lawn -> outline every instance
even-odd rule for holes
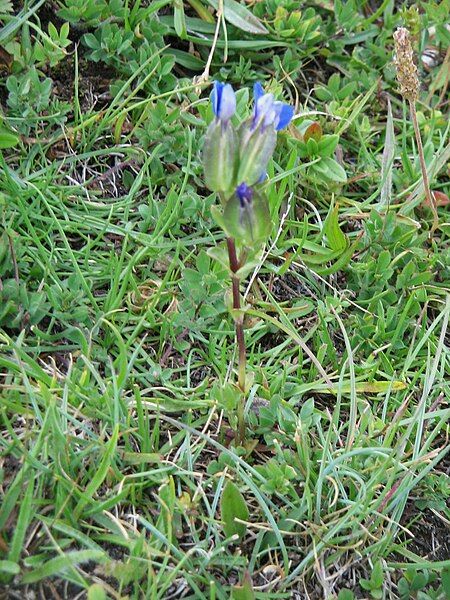
[[[398,2],[394,0],[0,0],[0,576],[0,599],[182,599],[450,599],[450,335],[450,141],[449,134],[450,8],[449,0]]]

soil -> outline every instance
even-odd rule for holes
[[[419,510],[412,503],[407,506],[401,523],[405,525],[414,536],[412,540],[406,543],[407,549],[420,557],[430,561],[441,561],[448,560],[450,556],[450,526],[429,509]]]

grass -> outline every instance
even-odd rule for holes
[[[216,198],[203,187],[200,154],[208,113],[208,84],[194,81],[208,61],[216,24],[207,2],[119,3],[118,14],[94,13],[87,18],[50,10],[28,1],[6,13],[0,38],[12,60],[2,92],[3,130],[16,137],[0,154],[0,191],[3,231],[0,241],[0,587],[5,598],[127,598],[449,598],[449,381],[448,322],[450,315],[448,194],[448,103],[445,99],[444,63],[424,72],[418,114],[432,191],[440,191],[439,226],[430,237],[433,219],[426,205],[412,123],[396,89],[392,60],[392,33],[397,24],[418,24],[417,55],[432,43],[445,50],[442,36],[430,42],[428,30],[441,16],[421,4],[403,13],[389,0],[373,11],[364,3],[349,12],[341,3],[311,2],[298,22],[292,21],[298,7],[287,7],[291,21],[270,0],[246,6],[267,32],[256,35],[235,26],[241,13],[226,14],[212,58],[211,74],[245,90],[257,78],[296,105],[296,120],[281,136],[265,187],[273,220],[272,234],[260,261],[251,266],[244,287],[248,374],[252,379],[244,410],[248,428],[246,444],[236,448],[236,344],[226,296],[230,283],[226,270],[211,254],[225,239],[210,217]],[[70,40],[81,42],[51,65],[51,52],[37,67],[40,80],[53,79],[53,95],[39,108],[46,91],[35,84],[23,96],[13,91],[13,76],[24,82],[30,71],[36,40],[45,40],[49,20],[59,29],[65,20],[71,20]],[[133,37],[128,49],[117,50],[104,32],[103,62],[96,62],[82,35],[99,35],[112,23]],[[306,148],[302,137],[308,119],[318,122],[330,144],[338,134],[338,144],[328,158]],[[222,499],[227,482],[233,482],[247,508],[233,525],[227,524]],[[238,110],[243,117],[246,91],[238,92]],[[76,5],[60,2],[57,10]],[[128,51],[140,49],[139,60]]]

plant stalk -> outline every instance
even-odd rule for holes
[[[246,352],[243,321],[243,315],[238,312],[234,317],[237,344],[238,346],[238,385],[243,394],[245,394],[246,372]],[[233,238],[229,237],[226,239],[228,251],[230,268],[232,275],[232,287],[233,309],[239,312],[241,308],[240,293],[240,281],[237,272],[241,266],[237,257],[235,242]],[[245,439],[244,402],[241,402],[238,407],[238,435],[241,442]]]
[[[410,113],[413,124],[416,140],[424,188],[426,199],[428,204],[432,210],[433,214],[433,224],[430,233],[430,238],[439,225],[439,218],[435,199],[430,189],[429,181],[426,166],[422,141],[419,126],[418,124],[415,103],[412,99],[409,99],[409,103]]]

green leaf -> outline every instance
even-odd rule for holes
[[[175,508],[175,501],[176,497],[174,479],[170,476],[167,482],[162,485],[159,489],[158,494],[160,502],[160,514],[156,525],[157,529],[167,536],[168,539],[171,539],[173,535],[173,524]]]
[[[166,54],[171,55],[175,58],[175,62],[180,65],[188,69],[199,71],[204,68],[204,61],[193,55],[187,52],[174,48],[169,48],[163,53]]]
[[[347,180],[347,176],[345,171],[342,166],[337,163],[337,161],[330,157],[324,157],[317,163],[313,165],[314,171],[333,181],[341,183],[345,183]]]
[[[63,556],[59,556],[48,561],[47,561],[42,565],[25,575],[22,580],[22,583],[27,584],[36,582],[46,578],[51,577],[79,564],[91,561],[99,562],[105,560],[106,556],[103,551],[93,550],[88,550],[76,551],[67,553]]]
[[[268,30],[264,26],[257,17],[256,17],[244,6],[240,4],[235,0],[224,0],[224,16],[227,21],[238,28],[246,32],[256,34],[267,34]],[[217,10],[219,4],[218,0],[207,0],[209,4]]]
[[[411,591],[416,592],[421,590],[424,589],[428,582],[428,574],[423,572],[417,572],[412,579],[410,587]]]
[[[223,246],[212,247],[207,249],[207,254],[228,270],[229,268],[229,261],[228,254],[226,250]],[[216,206],[216,210],[219,211],[219,210]]]
[[[329,101],[333,98],[332,94],[328,88],[324,86],[320,86],[315,89],[315,95],[320,101],[325,102]]]
[[[306,146],[307,152],[309,156],[316,156],[318,153],[318,144],[316,140],[315,139],[310,137],[306,142]]]
[[[105,590],[101,584],[94,584],[88,588],[87,593],[87,600],[107,600],[107,595],[105,591]]]
[[[232,589],[231,600],[255,600],[255,594],[253,589],[251,577],[248,571],[246,571],[243,578],[242,584],[238,586],[234,586]]]
[[[320,156],[324,158],[326,157],[330,157],[333,153],[339,141],[339,136],[335,134],[331,135],[326,135],[321,138],[318,142],[317,147],[317,151]]]
[[[33,515],[32,505],[33,503],[34,481],[32,478],[28,483],[22,500],[20,504],[20,511],[16,522],[13,536],[8,556],[8,559],[13,562],[18,562],[23,551],[23,545],[25,537]]]
[[[373,569],[371,576],[371,580],[372,584],[375,588],[380,588],[382,587],[384,578],[383,577],[383,567],[381,561],[377,561],[374,566]]]
[[[61,39],[65,40],[68,38],[70,30],[70,24],[67,22],[66,22],[61,26],[60,35]]]
[[[338,600],[354,600],[354,595],[352,591],[347,589],[341,589],[338,595]]]
[[[80,531],[61,520],[57,520],[53,517],[49,518],[41,515],[42,516],[38,516],[39,520],[43,522],[51,528],[61,533],[77,542],[79,546],[83,544],[86,548],[96,550],[101,550],[101,547],[91,538]]]
[[[223,525],[224,532],[227,538],[237,534],[240,539],[245,535],[246,529],[246,525],[235,521],[236,518],[247,522],[249,516],[249,512],[244,498],[239,490],[233,482],[228,481],[223,490],[221,500],[221,516],[224,526]]]
[[[11,39],[15,32],[21,28],[24,23],[28,21],[30,17],[38,11],[40,7],[44,4],[46,0],[39,0],[27,10],[24,8],[12,19],[3,27],[0,30],[0,44],[3,44],[5,40]],[[8,10],[9,1],[6,5],[6,9]]]
[[[14,8],[11,0],[0,0],[0,15],[5,15],[14,11]]]
[[[393,164],[395,153],[395,136],[392,112],[390,101],[388,99],[388,108],[384,147],[382,157],[382,165],[381,176],[382,186],[380,192],[380,204],[384,206],[389,205],[392,191],[392,178]]]
[[[4,149],[11,148],[17,145],[20,140],[19,136],[18,136],[3,128],[0,128],[0,149]]]
[[[300,411],[300,421],[304,424],[308,424],[311,420],[312,414],[313,416],[315,406],[314,405],[314,400],[315,399],[311,398],[304,403],[303,404]]]
[[[450,567],[446,567],[448,568],[443,569],[441,576],[442,580],[442,587],[446,600],[450,600]]]
[[[381,274],[382,273],[386,272],[391,262],[391,253],[387,250],[383,250],[379,255],[377,261],[377,272]],[[412,266],[409,268],[414,268],[414,267],[413,263],[408,263]]]
[[[226,227],[223,212],[219,206],[213,205],[212,205],[210,209],[211,215],[214,221],[219,227],[225,231]]]
[[[447,26],[443,24],[439,24],[436,28],[436,36],[444,47],[446,46],[450,46],[450,32],[447,27]]]
[[[113,431],[111,438],[106,446],[104,454],[101,460],[97,471],[92,478],[74,510],[74,518],[77,519],[80,517],[85,505],[93,501],[93,496],[104,480],[110,468],[115,453],[119,431],[118,424]]]
[[[175,30],[177,34],[181,39],[185,39],[187,33],[185,17],[183,1],[181,0],[174,0],[174,24]]]
[[[359,581],[359,586],[365,590],[369,591],[372,589],[372,585],[370,581],[364,578]]]
[[[0,573],[4,573],[10,575],[16,575],[21,572],[20,571],[20,567],[16,562],[8,560],[0,560]]]
[[[345,85],[338,91],[337,96],[339,100],[343,100],[354,92],[357,86],[357,82],[356,81],[352,81]]]
[[[324,234],[326,235],[330,248],[335,251],[342,251],[347,247],[348,243],[347,237],[345,235],[342,231],[339,224],[339,209],[338,205],[335,205],[328,214],[324,224]]]

